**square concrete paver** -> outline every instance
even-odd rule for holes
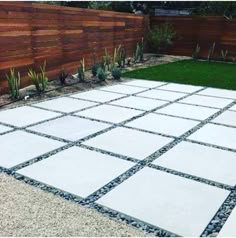
[[[170,150],[154,161],[153,164],[159,165],[168,168],[178,171],[210,180],[229,185],[234,186],[236,185],[236,175],[235,171],[236,165],[236,153],[231,152],[197,144],[193,143],[186,142],[182,142]]]
[[[137,93],[145,90],[144,88],[134,87],[135,86],[125,85],[120,84],[118,85],[109,86],[101,88],[101,90],[105,90],[106,91],[118,93],[125,94],[135,94]]]
[[[143,129],[148,131],[160,133],[168,135],[177,136],[179,136],[183,134],[198,124],[199,122],[194,121],[186,119],[178,118],[167,116],[151,113],[149,114],[134,120],[126,124],[128,126],[135,128]]]
[[[68,113],[79,110],[96,105],[98,105],[95,103],[82,100],[74,99],[66,97],[63,97],[59,98],[50,100],[35,104],[33,105],[40,107],[51,110],[59,111],[61,112]]]
[[[44,154],[62,146],[66,144],[53,140],[22,131],[15,131],[4,135],[0,136],[0,149],[1,153],[0,160],[0,166],[7,168],[9,168],[17,165]]]
[[[200,120],[204,120],[212,115],[218,111],[218,109],[215,109],[198,106],[183,104],[177,103],[175,103],[155,111],[158,113],[161,113],[170,115],[182,117],[195,119]]]
[[[90,90],[90,91],[79,93],[71,95],[71,97],[78,98],[86,100],[94,101],[103,103],[106,102],[117,99],[125,96],[120,94],[109,92],[97,90]]]
[[[124,128],[119,127],[100,135],[85,142],[83,144],[90,146],[108,151],[122,155],[138,159],[143,159],[156,151],[171,141],[171,139],[160,136],[142,132],[130,129]]]
[[[187,95],[187,94],[182,93],[172,92],[161,90],[154,89],[152,90],[151,90],[137,94],[137,96],[151,98],[155,99],[159,99],[169,101],[173,101],[183,97]]]
[[[97,201],[100,204],[134,217],[182,236],[200,236],[203,231],[228,195],[229,191],[221,189],[168,173],[149,168],[144,168],[105,195]]]
[[[158,89],[161,89],[173,91],[187,93],[192,93],[197,91],[203,88],[204,87],[196,86],[189,85],[179,84],[173,83],[169,83],[169,84],[162,86]]]
[[[214,119],[213,122],[219,123],[227,125],[235,126],[236,128],[236,112],[232,111],[226,111],[224,112]]]
[[[113,105],[117,105],[127,107],[134,108],[142,110],[151,110],[158,107],[163,105],[167,103],[168,102],[163,101],[155,100],[147,98],[143,98],[134,96],[131,96],[129,97],[117,100],[111,103]]]
[[[61,115],[60,113],[45,111],[47,110],[39,109],[27,106],[23,106],[21,107],[20,107],[3,111],[0,111],[0,122],[6,123],[14,126],[21,127],[27,126],[41,121],[50,119]]]
[[[226,106],[232,102],[234,101],[230,99],[219,98],[215,97],[211,97],[200,95],[192,95],[180,101],[181,102],[189,104],[193,104],[198,105],[209,107],[222,108]]]
[[[210,124],[207,124],[200,129],[194,133],[189,137],[187,138],[193,140],[207,143],[211,144],[225,147],[235,149],[236,147],[236,128],[231,128],[223,126]]]
[[[199,94],[212,96],[216,97],[220,97],[227,98],[236,99],[236,91],[234,90],[217,89],[215,88],[207,88],[203,90],[204,91],[199,92]]]
[[[86,197],[100,188],[133,166],[134,163],[126,161],[107,155],[85,149],[76,147],[73,147],[58,153],[48,158],[18,171],[18,173],[63,190],[82,197]]]
[[[72,141],[75,141],[97,132],[109,127],[111,125],[104,123],[98,122],[85,119],[72,116],[66,116],[61,118],[47,122],[31,127],[27,129],[45,134],[53,136]]]
[[[219,233],[218,237],[236,237],[236,208],[234,208],[232,212],[226,222],[223,227]]]
[[[131,81],[123,83],[125,85],[135,86],[139,87],[148,88],[153,88],[158,87],[167,83],[163,82],[156,81],[146,80],[131,80]]]
[[[12,130],[12,128],[6,126],[0,125],[0,133],[2,133]]]
[[[100,105],[100,106],[82,111],[74,114],[77,115],[86,117],[100,120],[113,123],[119,123],[127,120],[142,113],[142,111],[140,111],[132,109],[123,108],[115,106],[109,105]]]
[[[230,108],[228,109],[231,110],[236,111],[236,104]]]

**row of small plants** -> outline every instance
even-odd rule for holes
[[[111,74],[114,80],[118,80],[120,79],[123,67],[145,61],[143,56],[144,52],[144,43],[142,37],[141,43],[137,43],[136,49],[134,53],[133,57],[127,58],[126,50],[120,45],[114,49],[113,55],[109,54],[105,47],[105,52],[102,58],[102,62],[98,63],[95,56],[94,59],[94,63],[91,69],[92,74],[96,81],[101,82],[106,80],[109,74]],[[45,92],[48,86],[48,79],[46,75],[46,60],[43,65],[44,66],[40,66],[40,72],[38,73],[31,69],[28,71],[28,75],[31,79],[34,85],[36,90],[39,95]],[[12,99],[19,99],[21,95],[20,94],[20,89],[21,79],[20,72],[15,72],[15,68],[11,68],[10,73],[6,75],[8,82],[10,93]],[[78,78],[79,82],[86,82],[85,74],[86,70],[85,64],[85,60],[86,59],[82,58],[79,63],[77,78]],[[66,78],[70,75],[63,69],[59,75],[59,79],[62,85],[66,85]]]
[[[215,41],[210,47],[208,51],[207,60],[210,61],[214,58],[213,57],[215,49]],[[192,55],[193,59],[197,59],[199,58],[200,50],[201,49],[198,43]],[[228,52],[227,48],[226,50],[221,50],[220,53],[220,59],[221,61],[225,61],[228,53]],[[236,58],[234,57],[233,57],[231,59],[234,63],[236,60]]]
[[[122,68],[126,66],[130,66],[131,64],[135,64],[139,62],[143,62],[144,60],[144,46],[143,37],[141,41],[142,42],[138,43],[137,43],[135,51],[133,57],[127,57],[126,49],[120,45],[114,49],[113,55],[110,55],[107,49],[105,48],[103,57],[102,58],[102,62],[98,62],[96,58],[96,55],[94,54],[93,64],[91,70],[92,76],[99,82],[105,81],[107,78],[109,74],[111,74],[114,80],[119,80],[121,76],[122,72]],[[80,61],[77,76],[80,82],[85,82],[85,75],[86,69],[85,64],[85,60],[83,57]],[[68,73],[67,75],[63,69],[59,77],[62,85],[66,83],[66,78],[68,77]]]
[[[48,79],[46,75],[46,61],[45,61],[43,66],[40,66],[40,72],[38,73],[35,71],[31,69],[28,71],[28,75],[31,79],[32,80],[38,94],[44,93],[48,85]],[[15,73],[15,69],[11,67],[9,75],[7,73],[6,75],[8,82],[10,93],[12,98],[14,99],[18,99],[20,96],[20,85],[21,81],[20,72]]]

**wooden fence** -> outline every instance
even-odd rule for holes
[[[177,33],[177,36],[172,46],[163,52],[168,54],[181,55],[192,56],[194,50],[199,43],[200,49],[200,57],[207,58],[208,53],[209,49],[215,41],[215,49],[214,58],[219,59],[221,50],[228,50],[228,59],[232,61],[232,57],[236,57],[236,20],[228,20],[222,17],[188,17],[190,16],[184,17],[183,16],[177,17],[155,17],[150,18],[151,29],[161,23],[168,22],[172,24]]]
[[[126,48],[128,55],[132,55],[138,41],[139,43],[148,28],[146,25],[149,24],[149,17],[139,16],[132,14],[121,13],[108,11],[103,11],[75,8],[54,6],[45,4],[14,2],[0,2],[0,94],[9,90],[5,74],[8,73],[10,68],[13,67],[21,72],[22,78],[22,87],[31,84],[30,80],[27,76],[27,71],[31,68],[37,70],[39,66],[43,64],[45,59],[47,62],[47,74],[50,79],[54,79],[58,77],[59,72],[63,68],[67,71],[72,73],[76,72],[81,58],[85,58],[87,68],[92,66],[94,52],[100,61],[106,47],[111,54],[114,48],[121,44]]]
[[[111,54],[114,48],[121,44],[125,47],[129,56],[133,55],[137,42],[140,42],[142,37],[147,35],[149,28],[167,21],[173,24],[178,36],[173,45],[165,53],[170,54],[191,56],[197,44],[201,46],[200,57],[207,57],[209,48],[215,41],[216,47],[214,57],[219,58],[220,50],[228,50],[228,58],[236,57],[236,20],[230,20],[220,17],[159,17],[139,16],[132,14],[75,8],[55,6],[43,4],[16,2],[0,2],[0,94],[8,91],[8,85],[5,75],[12,67],[21,72],[22,80],[22,87],[31,84],[30,80],[27,76],[28,69],[38,70],[39,67],[46,59],[47,63],[47,74],[50,79],[55,79],[63,68],[68,72],[75,73],[79,65],[79,60],[85,58],[87,68],[90,68],[93,62],[94,54],[96,54],[98,60],[101,60],[105,47]]]

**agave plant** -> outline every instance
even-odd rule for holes
[[[93,76],[95,77],[97,74],[98,68],[101,67],[100,64],[96,63],[94,64],[93,65],[91,71]]]
[[[6,75],[8,82],[9,87],[11,96],[12,98],[16,99],[20,97],[20,91],[19,93],[20,87],[20,80],[21,82],[20,73],[18,72],[16,77],[15,73],[14,68],[12,68],[10,69],[10,73],[8,76],[6,73]]]
[[[116,67],[112,70],[112,75],[115,80],[119,80],[121,76],[121,69]]]
[[[98,68],[97,75],[97,77],[99,81],[105,81],[107,77],[107,75],[105,71],[104,72],[103,68],[99,67],[101,68]]]

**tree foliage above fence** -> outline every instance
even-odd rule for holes
[[[121,1],[123,2],[117,1],[47,1],[46,3],[50,4],[54,4],[64,6],[86,8],[102,10],[106,10],[122,12],[132,12],[136,8],[138,4],[145,4],[147,8],[146,13],[151,13],[152,9],[156,7],[166,9],[166,8],[171,9],[182,9],[189,8],[193,10],[193,15],[207,16],[211,15],[212,16],[224,16],[228,18],[236,18],[236,1],[157,1],[126,1]]]

